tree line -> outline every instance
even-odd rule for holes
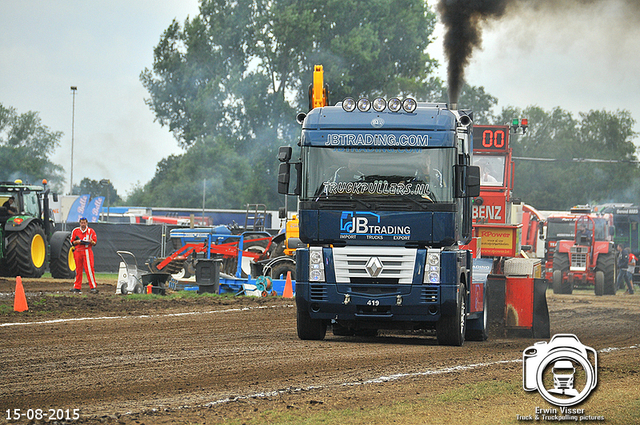
[[[300,129],[294,118],[297,112],[309,110],[307,94],[314,64],[322,64],[332,104],[348,96],[413,97],[420,101],[447,102],[447,87],[434,73],[439,64],[425,52],[432,39],[437,16],[422,0],[331,0],[324,2],[281,0],[201,0],[199,14],[182,22],[173,21],[162,34],[154,52],[152,67],[142,71],[139,78],[149,94],[146,101],[159,123],[171,132],[184,152],[161,159],[152,180],[135,188],[123,199],[112,189],[85,178],[73,189],[97,196],[111,190],[111,202],[134,206],[202,207],[202,190],[206,190],[206,208],[243,208],[246,203],[263,203],[273,210],[285,203],[276,190],[277,150],[280,145],[296,145]],[[460,96],[459,107],[473,110],[476,124],[504,124],[525,116],[530,122],[528,133],[513,140],[514,157],[558,158],[559,162],[516,161],[514,196],[540,209],[565,209],[577,203],[613,201],[634,203],[639,170],[635,162],[634,121],[628,111],[588,111],[576,117],[560,108],[548,110],[533,106],[522,109],[507,107],[495,115],[496,98],[482,88],[465,85]],[[40,123],[37,113],[29,112],[34,136],[28,137],[16,111],[0,107],[0,160],[9,167],[0,167],[0,180],[5,178],[21,163],[7,159],[33,157],[35,164],[25,161],[24,172],[54,175],[63,184],[62,166],[46,162],[49,153],[58,145],[62,133],[51,131]],[[623,160],[619,163],[577,163],[570,161],[575,157]],[[35,152],[32,144],[39,139],[45,149]],[[25,135],[23,144],[17,143],[15,134]]]

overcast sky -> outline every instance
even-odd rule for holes
[[[110,179],[121,196],[126,196],[134,184],[148,182],[154,175],[157,162],[163,158],[181,151],[172,135],[157,123],[143,99],[148,95],[138,79],[144,67],[152,67],[153,51],[162,33],[175,17],[181,24],[187,16],[198,14],[198,0],[112,0],[108,1],[38,0],[0,0],[0,102],[5,106],[15,107],[20,114],[31,110],[39,112],[44,125],[55,131],[65,132],[61,143],[52,160],[65,168],[68,189],[71,160],[72,100],[70,86],[76,86],[73,182],[77,184],[85,177],[96,180]],[[481,86],[499,100],[499,107],[537,105],[548,110],[558,106],[576,114],[594,109],[628,109],[635,119],[640,119],[640,20],[621,1],[605,0],[588,7],[556,11],[544,8],[529,12],[525,9],[514,10],[500,21],[489,23],[483,33],[483,48],[474,52],[465,76],[470,85]],[[442,27],[438,25],[436,39],[428,51],[441,62],[439,73],[446,81],[446,63],[442,55]],[[572,0],[562,0],[552,4],[571,4]],[[434,7],[438,0],[427,0]]]
[[[125,196],[136,182],[144,184],[153,177],[157,162],[163,158],[181,151],[172,135],[157,123],[144,99],[149,96],[138,79],[142,69],[152,66],[154,48],[158,43],[161,35],[175,17],[181,24],[187,16],[197,16],[198,0],[113,0],[105,1],[83,0],[0,0],[0,102],[5,106],[15,107],[20,114],[31,110],[39,112],[44,125],[55,131],[65,132],[60,145],[52,160],[65,168],[68,188],[71,165],[72,101],[71,86],[76,86],[73,183],[78,185],[84,176],[95,180],[110,179],[121,196]]]

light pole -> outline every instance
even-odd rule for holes
[[[69,194],[72,195],[73,185],[73,174],[74,158],[73,160],[74,152],[74,132],[75,110],[75,99],[77,88],[77,86],[71,86],[70,88],[72,92],[73,99],[72,110],[72,130],[71,151],[71,155],[70,178],[70,189]]]
[[[107,217],[106,222],[109,222],[109,218],[110,198],[110,187],[109,187],[111,183],[110,180],[106,179],[102,179],[100,182],[101,185],[106,188],[107,192]]]

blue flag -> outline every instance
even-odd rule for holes
[[[86,217],[87,217],[89,222],[97,222],[99,218],[100,211],[105,198],[103,195],[99,197],[93,198],[90,202],[88,206]]]
[[[87,195],[82,195],[77,198],[72,205],[67,218],[67,222],[78,222],[80,217],[84,216],[87,209],[88,203],[89,205],[90,195],[86,194]]]

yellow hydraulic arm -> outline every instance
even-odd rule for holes
[[[328,95],[329,93],[328,85],[324,84],[323,67],[322,65],[315,65],[314,70],[313,78],[313,82],[309,89],[309,110],[319,107],[327,106],[329,103]]]

